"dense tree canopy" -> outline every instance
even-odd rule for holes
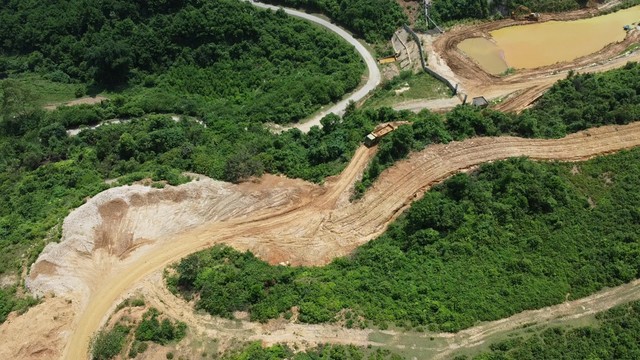
[[[265,0],[264,2],[280,5],[306,9],[313,11],[318,11],[324,13],[337,22],[345,26],[361,37],[372,43],[389,40],[397,28],[407,21],[406,17],[398,3],[394,0]]]
[[[162,110],[168,108],[176,112],[193,112],[195,108],[206,107],[207,112],[234,121],[242,117],[253,121],[285,123],[300,120],[324,104],[337,100],[358,85],[363,71],[363,65],[354,49],[332,33],[288,16],[283,12],[263,11],[239,0],[198,1],[192,0],[170,1],[132,1],[114,0],[89,3],[83,0],[52,1],[8,1],[0,10],[0,73],[38,72],[57,82],[77,81],[114,89],[128,88],[128,96],[148,99],[145,103],[130,107],[131,115],[138,115],[142,106]]]

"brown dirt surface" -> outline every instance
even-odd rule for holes
[[[640,145],[640,123],[624,126],[601,127],[556,140],[526,139],[512,137],[490,138],[477,138],[445,145],[436,145],[414,155],[385,172],[361,201],[352,204],[348,202],[351,186],[376,150],[361,147],[355,154],[352,162],[340,176],[330,178],[322,188],[299,182],[288,181],[289,190],[260,196],[277,206],[258,208],[244,216],[226,217],[224,221],[208,220],[171,236],[159,235],[153,245],[121,261],[114,261],[110,269],[92,278],[86,276],[90,290],[84,311],[80,315],[68,349],[67,358],[82,358],[90,334],[95,332],[114,303],[138,281],[189,254],[217,243],[226,243],[240,250],[250,250],[271,263],[289,262],[293,264],[321,265],[336,257],[350,253],[357,247],[379,235],[411,203],[432,185],[460,171],[485,162],[503,159],[514,156],[526,156],[541,160],[583,160],[596,155]],[[262,184],[247,183],[233,188],[232,192],[259,191]],[[278,201],[278,194],[298,195],[290,201]],[[264,180],[269,184],[275,177]],[[144,217],[151,223],[152,218]]]
[[[94,97],[89,96],[70,101],[64,103],[50,104],[45,105],[44,108],[47,110],[53,110],[59,107],[64,106],[72,106],[84,104],[88,104],[90,105],[94,104],[98,104],[107,99],[106,97],[102,96],[96,96]]]
[[[6,321],[0,325],[0,359],[48,360],[61,358],[64,348],[67,344],[76,309],[71,306],[67,300],[60,298],[47,298],[41,303],[31,308],[25,314],[18,316],[13,312]]]
[[[397,0],[398,4],[400,5],[404,12],[407,16],[409,20],[409,24],[414,27],[415,22],[418,17],[421,10],[421,1],[417,0]]]

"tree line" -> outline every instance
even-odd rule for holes
[[[265,0],[264,2],[272,4],[304,9],[323,13],[342,25],[351,30],[360,37],[371,43],[385,42],[391,39],[394,32],[408,20],[398,3],[394,0]]]
[[[494,136],[507,135],[531,138],[559,138],[571,133],[597,126],[616,124],[626,124],[640,119],[640,66],[636,63],[629,63],[623,68],[600,74],[581,74],[569,73],[567,78],[559,81],[542,96],[532,109],[528,109],[520,114],[499,112],[489,109],[482,109],[469,106],[460,106],[443,115],[424,111],[416,116],[411,125],[404,126],[381,140],[378,152],[365,171],[362,179],[356,184],[354,198],[360,198],[382,171],[400,159],[404,158],[412,151],[418,151],[432,143],[446,143],[475,136]]]

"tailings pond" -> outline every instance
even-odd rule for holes
[[[610,14],[586,19],[571,21],[551,21],[503,28],[490,32],[490,39],[482,38],[472,38],[464,40],[457,47],[474,60],[486,71],[492,74],[501,74],[509,67],[518,68],[535,68],[550,65],[555,63],[568,61],[600,51],[609,44],[622,41],[625,37],[626,33],[623,27],[640,21],[640,5]]]

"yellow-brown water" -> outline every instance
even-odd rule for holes
[[[502,28],[491,32],[494,44],[487,40],[467,39],[459,44],[459,48],[475,60],[487,71],[495,74],[495,67],[503,61],[510,67],[519,68],[534,68],[572,60],[599,51],[611,43],[622,41],[627,36],[622,26],[640,21],[640,5],[614,13],[592,18],[573,21],[554,21]],[[499,50],[487,50],[487,42]],[[487,56],[488,52],[493,55]]]
[[[493,42],[484,38],[471,38],[465,40],[458,45],[458,48],[471,57],[487,72],[495,75],[503,73],[507,70],[508,66],[503,57],[503,51]]]

